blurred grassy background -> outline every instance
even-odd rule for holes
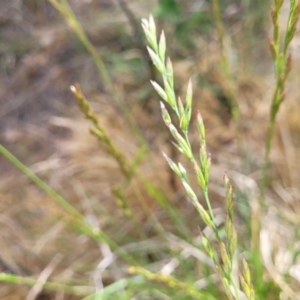
[[[142,174],[179,210],[191,236],[197,233],[198,220],[193,208],[186,200],[180,184],[168,168],[161,154],[163,150],[177,161],[177,154],[170,142],[170,137],[162,121],[157,97],[148,81],[157,77],[145,51],[145,43],[140,25],[140,19],[152,13],[158,20],[159,27],[166,31],[169,53],[172,58],[178,92],[185,91],[187,79],[192,76],[195,86],[194,110],[200,109],[206,125],[209,148],[212,154],[213,164],[211,191],[216,209],[223,206],[222,175],[226,168],[236,184],[238,208],[238,222],[248,221],[251,216],[247,213],[256,189],[248,186],[245,190],[245,183],[260,180],[270,101],[273,91],[274,75],[268,40],[271,33],[269,11],[270,1],[220,1],[225,31],[224,43],[230,67],[235,94],[242,116],[240,126],[243,139],[244,152],[239,152],[229,109],[227,82],[220,68],[220,48],[210,1],[198,0],[123,1],[93,0],[82,1],[70,0],[69,3],[96,49],[101,55],[117,89],[151,150],[143,157],[140,167]],[[92,224],[99,226],[120,245],[132,244],[141,234],[146,245],[154,243],[154,250],[138,250],[147,262],[159,261],[168,254],[167,246],[156,247],[156,232],[148,212],[142,209],[145,204],[164,225],[166,232],[183,236],[179,228],[172,223],[164,211],[135,180],[126,193],[127,203],[141,227],[137,230],[135,223],[127,218],[111,190],[122,178],[116,163],[88,132],[89,125],[81,115],[68,87],[78,81],[103,125],[118,147],[132,160],[141,148],[124,117],[120,107],[106,90],[91,57],[60,15],[47,0],[2,1],[0,13],[0,142],[42,178],[67,198],[69,202],[80,210]],[[1,223],[0,244],[0,270],[24,276],[37,276],[47,268],[51,268],[51,278],[78,285],[94,285],[93,276],[96,266],[105,255],[105,250],[75,229],[69,227],[64,212],[1,156],[0,161],[0,219]],[[299,148],[300,144],[299,91],[299,71],[295,67],[288,87],[285,105],[280,114],[278,128],[271,157],[272,169],[267,195],[288,214],[296,216],[299,209]],[[24,299],[30,289],[6,284],[0,286],[0,299]],[[25,299],[79,299],[61,292],[44,292]],[[102,273],[102,284],[108,285],[120,277],[117,270]],[[295,55],[294,66],[299,65],[299,37],[293,43],[292,51]],[[249,229],[241,226],[242,233],[247,234]],[[266,299],[276,299],[266,293]],[[150,295],[147,299],[157,299]]]

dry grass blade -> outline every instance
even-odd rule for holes
[[[26,298],[26,300],[35,300],[40,292],[42,291],[43,287],[43,286],[51,275],[51,274],[63,258],[60,254],[55,255],[52,259],[42,272],[40,274],[37,280],[37,282],[30,290]]]

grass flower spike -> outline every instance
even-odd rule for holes
[[[170,58],[165,59],[166,45],[166,40],[163,31],[157,43],[156,28],[154,20],[150,15],[149,20],[143,19],[142,24],[149,46],[147,48],[152,61],[155,66],[162,77],[163,83],[163,87],[151,80],[152,85],[164,102],[168,103],[178,118],[180,131],[173,124],[170,115],[165,105],[161,101],[161,108],[163,120],[170,131],[176,142],[175,145],[180,152],[192,163],[197,181],[201,189],[207,205],[207,210],[203,207],[189,182],[187,173],[184,167],[179,163],[177,164],[164,154],[165,157],[170,167],[180,178],[187,194],[204,222],[214,233],[215,238],[218,244],[218,250],[214,248],[208,238],[202,233],[202,243],[205,250],[212,260],[223,284],[226,293],[229,299],[255,299],[255,294],[252,288],[250,274],[245,261],[243,265],[244,267],[240,279],[243,291],[239,290],[239,283],[233,273],[233,263],[237,247],[237,235],[234,228],[233,217],[233,191],[226,173],[224,179],[226,194],[226,200],[227,218],[225,224],[226,241],[220,237],[219,231],[211,205],[208,192],[208,186],[211,162],[211,158],[206,146],[205,131],[205,127],[200,112],[197,114],[197,126],[200,142],[199,159],[196,159],[192,150],[188,135],[192,109],[192,80],[189,81],[184,104],[179,96],[177,100],[174,88],[173,68]]]
[[[273,25],[273,37],[270,41],[270,48],[274,63],[275,78],[276,82],[275,90],[273,95],[270,113],[270,119],[266,142],[266,150],[264,162],[264,172],[262,184],[262,189],[265,188],[267,180],[267,173],[269,166],[270,154],[272,141],[274,134],[276,117],[282,102],[284,101],[285,93],[285,86],[287,78],[291,70],[292,64],[292,60],[291,53],[289,53],[289,46],[295,35],[297,24],[300,14],[300,0],[290,0],[290,7],[288,19],[286,26],[286,31],[283,37],[281,36],[279,19],[284,0],[276,0],[271,10],[271,17]]]
[[[115,5],[101,8],[93,1],[48,0],[54,9],[49,8],[46,1],[8,1],[3,10],[15,12],[21,17],[5,20],[1,67],[6,84],[0,92],[7,101],[1,106],[0,147],[0,219],[2,223],[0,266],[0,295],[6,299],[60,299],[107,300],[112,299],[243,300],[300,299],[299,188],[299,109],[297,103],[299,76],[292,68],[300,63],[300,57],[293,56],[299,42],[298,24],[300,13],[300,0],[244,1],[232,0],[230,7],[220,0],[202,1],[208,5],[195,5],[189,1],[182,7],[177,0],[156,1],[155,13],[168,24],[168,31],[159,31],[153,16],[142,20],[141,28],[136,21],[153,4],[140,1],[138,6],[122,0],[113,1]],[[66,100],[66,83],[73,78],[84,82],[73,84],[70,89],[89,128]],[[150,86],[145,86],[145,79],[150,82],[158,97],[163,123],[158,125]],[[269,44],[271,54],[268,58],[258,36],[264,36],[266,32],[271,32]],[[169,54],[169,32],[173,33],[172,46],[178,55],[174,70]],[[200,94],[206,110],[199,112],[193,99]],[[194,78],[197,86],[193,92],[193,80],[185,76],[191,68],[196,71]],[[211,148],[217,152],[218,166],[212,166]],[[12,29],[26,24],[26,32],[20,30],[10,39]],[[224,164],[231,168],[230,176],[217,170]],[[273,92],[270,96],[270,68],[274,70]],[[180,72],[180,90],[175,83],[175,68]],[[170,132],[169,149],[161,127]],[[122,22],[111,22],[112,17],[122,14]],[[162,158],[156,151],[161,146],[167,149]],[[277,118],[281,105],[285,106],[277,127]],[[20,177],[7,163],[20,170]],[[97,140],[90,144],[89,132]],[[266,16],[271,5],[271,20]],[[269,108],[268,115],[264,116],[266,104]],[[216,182],[215,174],[219,177],[221,184]],[[38,33],[34,24],[39,24]],[[66,22],[70,30],[62,25]]]

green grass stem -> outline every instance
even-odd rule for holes
[[[94,288],[87,286],[71,286],[55,282],[51,282],[47,281],[47,282],[37,280],[37,279],[26,277],[18,276],[13,274],[5,273],[0,273],[0,282],[6,282],[6,283],[22,285],[33,287],[37,284],[41,284],[42,285],[44,290],[45,289],[51,291],[61,291],[65,293],[79,296],[83,297],[89,295],[93,293]]]
[[[109,238],[105,233],[101,231],[97,228],[93,228],[90,224],[86,222],[85,217],[68,202],[59,194],[41,179],[22,163],[9,151],[2,145],[0,143],[0,152],[14,165],[40,188],[60,205],[71,217],[69,221],[78,228],[85,234],[93,239],[98,242],[104,242],[108,244],[116,253],[131,265],[135,265],[136,261],[125,251]]]
[[[67,0],[49,0],[52,5],[59,11],[72,29],[82,43],[86,48],[91,55],[99,72],[100,78],[103,82],[106,89],[111,95],[123,113],[126,119],[139,141],[143,147],[148,144],[141,133],[136,123],[133,119],[131,114],[124,101],[121,95],[116,88],[110,75],[100,54],[96,49],[87,36],[82,26],[78,20],[76,16],[69,5]]]
[[[291,55],[289,52],[289,47],[291,42],[294,38],[300,13],[300,0],[290,0],[290,6],[288,20],[286,26],[286,31],[284,37],[281,36],[279,20],[283,3],[283,0],[275,1],[275,6],[271,8],[271,14],[273,26],[273,37],[270,43],[270,48],[274,63],[274,68],[276,83],[275,90],[273,95],[270,113],[270,117],[265,147],[265,154],[263,170],[263,176],[261,184],[261,205],[264,206],[264,192],[268,178],[268,173],[270,162],[270,154],[272,147],[272,142],[274,134],[277,114],[285,96],[285,84],[292,67],[292,60]],[[283,39],[283,47],[280,45]]]

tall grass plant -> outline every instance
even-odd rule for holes
[[[148,44],[147,50],[151,59],[162,79],[161,83],[150,81],[153,87],[162,99],[160,105],[162,117],[174,140],[174,146],[186,158],[193,170],[189,173],[188,168],[164,155],[167,163],[180,180],[188,198],[198,213],[200,228],[199,239],[195,239],[179,210],[169,203],[167,198],[137,169],[145,151],[144,140],[124,103],[118,102],[121,106],[133,132],[142,144],[141,149],[132,163],[116,145],[103,127],[83,94],[79,85],[73,85],[71,89],[84,115],[93,125],[91,132],[101,143],[106,148],[107,152],[117,163],[124,179],[122,184],[112,188],[112,193],[118,198],[126,216],[137,226],[143,226],[135,217],[128,204],[124,193],[134,178],[140,182],[147,192],[169,215],[177,230],[176,238],[166,230],[158,218],[151,214],[151,209],[140,195],[136,194],[154,225],[156,234],[159,238],[159,251],[166,252],[165,256],[169,261],[150,259],[141,252],[132,249],[131,244],[119,245],[109,236],[99,228],[92,225],[87,221],[84,215],[23,164],[1,144],[0,152],[18,168],[41,189],[58,203],[67,213],[67,221],[79,230],[84,235],[109,248],[111,255],[112,264],[121,269],[124,277],[98,290],[87,286],[61,284],[56,282],[19,276],[7,273],[0,273],[0,281],[59,291],[91,299],[224,299],[225,295],[230,299],[280,299],[282,295],[292,300],[297,299],[297,293],[288,288],[284,277],[269,276],[272,280],[265,280],[266,272],[258,250],[261,231],[261,219],[256,220],[251,225],[257,244],[252,250],[247,243],[241,242],[234,217],[234,194],[232,186],[226,172],[223,176],[225,194],[224,203],[226,217],[224,223],[218,223],[209,190],[211,163],[212,159],[207,147],[205,127],[200,111],[195,118],[199,143],[199,153],[195,155],[189,135],[192,128],[192,112],[193,96],[192,79],[188,84],[184,100],[177,96],[175,90],[173,65],[170,58],[166,58],[167,44],[164,32],[157,39],[157,31],[154,18],[142,19],[142,25]],[[285,35],[281,35],[279,20],[283,0],[275,0],[271,13],[275,33],[270,43],[275,69],[276,83],[270,111],[270,120],[265,149],[264,172],[262,183],[259,217],[263,215],[265,207],[264,194],[267,183],[267,175],[277,114],[284,99],[285,84],[292,65],[289,47],[294,37],[300,12],[300,1],[290,0],[290,10]],[[109,92],[119,101],[119,97],[100,55],[90,42],[66,0],[49,0],[64,17],[92,56]],[[214,12],[221,44],[223,34],[218,1],[214,1]],[[134,249],[138,245],[145,243],[150,247],[151,241],[147,235],[140,235],[141,241],[134,240]],[[196,266],[200,265],[200,274],[195,271],[195,264],[189,265],[188,257],[197,258]],[[197,281],[201,275],[205,281],[205,288],[198,288]],[[212,283],[209,278],[217,273],[218,279]],[[206,203],[200,201],[199,188]],[[226,66],[226,57],[223,52],[222,63]],[[195,178],[198,186],[193,186],[191,177]],[[174,251],[174,245],[182,250]],[[124,268],[129,271],[124,275]],[[249,248],[244,248],[245,243]]]

